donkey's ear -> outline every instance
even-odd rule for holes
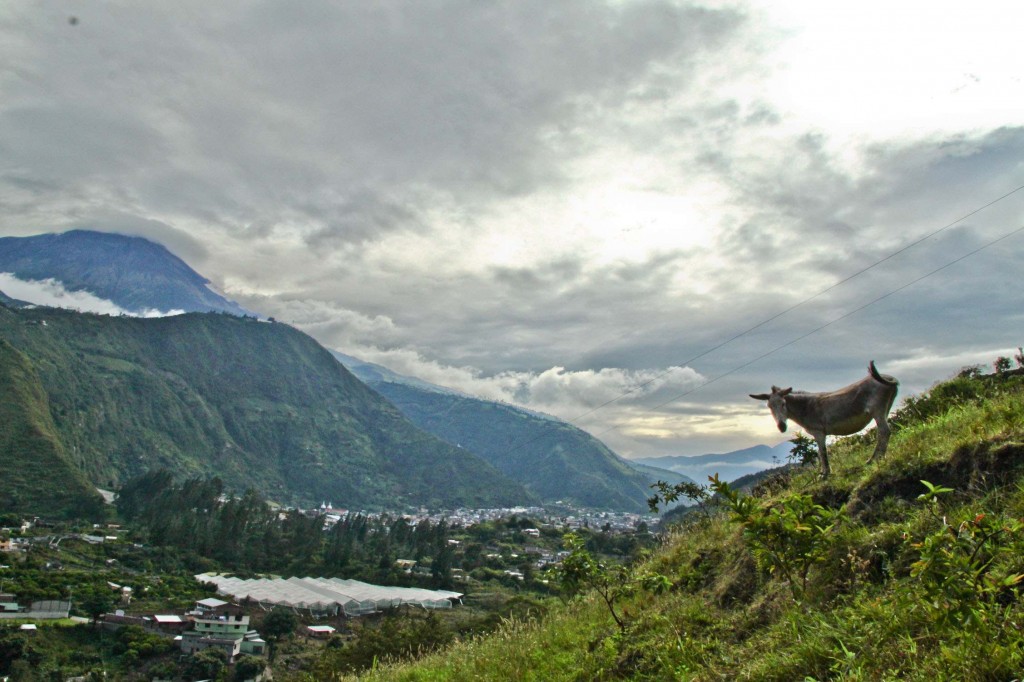
[[[750,397],[756,400],[767,400],[770,398],[770,394],[764,393],[762,394],[749,394]]]
[[[783,389],[778,392],[784,397],[792,393],[793,389],[792,387],[788,387],[790,388]]]

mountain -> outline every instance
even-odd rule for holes
[[[28,237],[0,237],[0,272],[7,272],[22,280],[57,279],[70,291],[86,291],[116,304],[129,312],[140,313],[150,310],[165,312],[178,310],[200,312],[221,311],[239,315],[247,314],[244,309],[212,291],[209,282],[163,246],[142,238],[85,230],[75,230],[59,234],[44,234]]]
[[[96,517],[103,505],[102,499],[80,470],[69,460],[57,433],[50,411],[46,393],[31,362],[7,341],[0,339],[0,422],[3,426],[0,430],[0,510],[28,514],[44,514],[50,517]]]
[[[422,429],[486,461],[545,501],[563,500],[586,506],[637,511],[646,509],[648,486],[662,476],[639,473],[592,436],[554,417],[491,401],[481,400],[334,351],[335,357],[361,380],[393,402],[405,416]],[[68,289],[85,290],[129,310],[140,311],[147,309],[247,313],[243,309],[211,291],[203,278],[165,248],[140,238],[80,230],[65,233],[0,239],[0,272],[10,271],[21,279],[57,279]]]
[[[691,478],[683,474],[671,470],[644,464],[635,460],[623,460],[630,467],[644,475],[646,479],[652,483],[659,481],[663,481],[672,485],[683,482],[696,482]]]
[[[451,446],[415,427],[393,406],[354,377],[312,338],[286,325],[215,313],[189,314],[160,318],[112,317],[47,308],[14,310],[0,305],[0,334],[38,377],[39,400],[28,400],[20,382],[4,374],[0,389],[15,408],[36,415],[37,430],[47,437],[42,445],[17,449],[4,465],[14,472],[29,468],[46,444],[63,449],[73,468],[101,487],[116,487],[130,477],[155,468],[168,468],[180,476],[219,476],[236,491],[250,486],[281,502],[312,503],[326,499],[350,507],[376,508],[406,505],[487,507],[526,504],[536,500],[522,487],[468,451]],[[42,418],[48,411],[52,428]]]
[[[507,404],[480,399],[399,374],[380,366],[335,353],[355,375],[394,404],[416,425],[452,444],[476,454],[547,502],[564,501],[583,506],[635,511],[645,511],[650,484],[657,480],[656,472],[639,471],[616,455],[597,439],[577,427],[549,416]]]
[[[784,464],[792,446],[787,440],[773,447],[759,445],[727,453],[690,456],[669,456],[649,458],[636,458],[635,462],[665,469],[687,476],[701,483],[706,482],[708,476],[718,473],[722,480],[731,481],[746,475],[755,473]]]
[[[13,308],[25,307],[27,305],[31,305],[26,302],[22,301],[12,298],[2,291],[0,291],[0,303]]]

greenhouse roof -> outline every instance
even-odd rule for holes
[[[375,585],[359,581],[334,578],[295,577],[284,579],[240,579],[217,574],[206,573],[195,576],[197,580],[216,584],[218,593],[232,596],[237,600],[249,599],[260,602],[318,611],[340,611],[349,616],[370,613],[405,604],[420,606],[427,609],[449,608],[462,597],[461,593],[449,591]]]

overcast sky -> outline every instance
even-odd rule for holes
[[[525,0],[514,2],[70,2],[11,2],[0,4],[0,234],[21,236],[81,227],[137,235],[163,243],[239,304],[303,328],[325,345],[430,381],[573,419],[626,457],[702,453],[782,441],[765,407],[746,396],[778,384],[808,390],[833,389],[863,377],[869,360],[901,380],[904,394],[919,391],[970,363],[987,363],[1024,343],[1024,232],[990,244],[1024,225],[1024,190],[1011,195],[847,281],[842,281],[1024,184],[1024,5],[1018,2],[718,2]],[[775,320],[776,314],[843,282]]]

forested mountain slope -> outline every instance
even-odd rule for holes
[[[369,380],[369,385],[392,402],[415,424],[449,442],[476,454],[547,502],[566,501],[585,506],[634,511],[645,511],[651,477],[629,466],[597,439],[571,424],[507,405],[450,392],[432,391],[411,384]]]
[[[102,499],[79,469],[68,460],[52,419],[46,394],[30,361],[9,343],[0,338],[0,456],[0,510],[26,514],[44,514],[48,516],[94,516],[102,506]]]
[[[562,500],[585,506],[624,510],[644,510],[649,484],[666,475],[638,474],[597,439],[567,423],[497,402],[478,399],[333,351],[337,358],[362,381],[394,401],[400,411],[420,428],[487,461],[547,503]],[[0,238],[0,272],[10,271],[22,279],[56,279],[72,290],[84,290],[134,313],[148,310],[219,311],[242,315],[248,312],[210,290],[206,279],[161,245],[136,237],[86,230],[19,238]]]
[[[71,463],[91,481],[104,487],[115,487],[128,478],[153,468],[167,468],[181,475],[218,475],[234,490],[252,486],[277,501],[310,503],[328,499],[341,506],[394,508],[404,504],[454,506],[501,506],[532,502],[534,498],[487,463],[416,428],[389,403],[361,383],[310,337],[285,325],[214,313],[147,319],[93,315],[48,308],[17,310],[0,307],[0,336],[21,352],[37,373],[48,401],[55,432]],[[25,462],[36,456],[31,448],[20,454]]]

